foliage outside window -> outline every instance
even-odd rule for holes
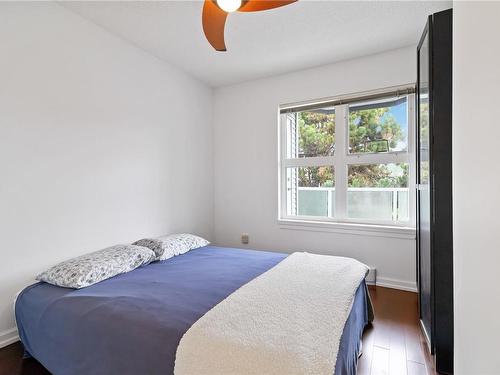
[[[281,142],[284,151],[281,157],[281,217],[286,218],[329,221],[406,225],[411,221],[410,206],[412,194],[409,188],[412,174],[410,144],[413,113],[412,94],[403,96],[382,98],[368,102],[354,102],[332,106],[308,106],[306,110],[289,110],[281,114]]]

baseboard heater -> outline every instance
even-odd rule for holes
[[[366,283],[369,285],[376,285],[376,269],[375,267],[371,267],[370,266],[369,271],[365,279]]]

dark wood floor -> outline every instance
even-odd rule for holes
[[[370,287],[370,292],[375,310],[375,320],[371,327],[367,328],[363,337],[363,352],[358,365],[358,375],[430,375],[435,373],[430,356],[425,346],[425,342],[418,325],[417,304],[417,295],[414,293],[379,287]],[[23,350],[20,343],[15,343],[0,350],[0,375],[51,375],[39,363],[32,359],[22,359]]]
[[[18,342],[1,349],[0,350],[0,375],[51,375],[48,371],[34,359],[23,359],[23,349],[21,344]]]
[[[375,311],[375,320],[371,327],[367,328],[363,336],[363,354],[358,361],[358,375],[370,375],[433,375],[435,372],[431,357],[427,349],[425,340],[419,326],[417,299],[417,294],[393,289],[370,286],[370,293]]]

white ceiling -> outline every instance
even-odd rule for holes
[[[368,1],[320,1],[300,0],[292,5],[268,11],[253,13],[234,13],[229,15],[226,25],[226,38],[227,52],[215,52],[207,42],[202,31],[201,22],[202,1],[131,1],[65,2],[64,6],[150,53],[180,68],[210,85],[215,87],[297,70],[416,44],[429,14],[452,7],[452,1],[396,1],[390,2]]]

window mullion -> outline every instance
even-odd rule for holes
[[[410,158],[409,154],[406,152],[399,152],[397,153],[369,153],[351,154],[346,156],[346,164],[356,164],[354,165],[363,164],[373,164],[408,163]]]
[[[278,157],[279,181],[278,180],[279,188],[279,192],[278,196],[280,201],[278,216],[281,217],[285,217],[287,214],[287,197],[286,168],[284,168],[283,163],[286,157],[287,143],[287,121],[286,114],[280,114],[280,122],[278,128],[278,136],[280,140],[278,153]]]
[[[409,196],[410,218],[410,225],[415,227],[416,219],[416,153],[415,126],[415,94],[408,95],[408,137],[409,167]]]
[[[339,105],[335,107],[335,160],[334,164],[335,168],[335,219],[345,219],[347,215],[347,169],[346,165],[347,145],[348,108],[348,105]]]
[[[327,156],[323,157],[308,157],[304,158],[286,159],[281,162],[285,168],[296,167],[320,167],[325,166],[334,165],[335,161],[335,156]]]

